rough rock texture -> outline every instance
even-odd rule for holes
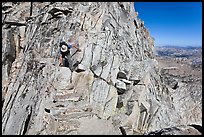
[[[83,134],[121,134],[121,128],[129,135],[134,134],[142,134],[168,127],[198,123],[201,124],[202,120],[200,114],[197,119],[183,120],[175,109],[172,99],[173,96],[162,81],[159,73],[158,64],[153,55],[154,45],[154,41],[145,27],[144,22],[137,18],[138,13],[134,9],[134,4],[127,2],[79,2],[34,2],[31,9],[31,2],[8,2],[2,4],[2,78],[2,134],[38,134],[42,135],[47,134],[64,134],[68,135]],[[70,68],[59,67],[59,61],[58,46],[61,38],[66,40],[70,39],[74,43],[78,43],[81,52],[71,49],[72,60]]]
[[[181,125],[174,127],[164,128],[160,130],[155,131],[143,134],[146,135],[200,135],[202,132],[202,127],[198,126],[199,127],[195,127],[194,125]]]
[[[197,126],[202,125],[202,121],[199,119],[202,118],[202,66],[200,67],[196,67],[200,65],[195,64],[195,66],[191,64],[192,60],[192,59],[196,58],[197,54],[194,54],[196,55],[189,58],[182,57],[184,58],[161,57],[163,56],[157,57],[157,59],[160,65],[160,71],[162,79],[172,95],[172,101],[174,105],[174,107],[176,111],[171,114],[173,115],[176,113],[178,113],[177,117],[173,117],[176,123],[180,123],[184,125],[192,123],[192,124],[199,125]],[[195,60],[200,60],[199,58]]]

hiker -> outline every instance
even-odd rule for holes
[[[61,41],[59,46],[60,48],[60,54],[61,52],[60,57],[60,64],[58,65],[63,66],[63,61],[62,63],[63,59],[63,58],[67,57],[68,63],[69,63],[69,67],[72,67],[70,66],[71,60],[70,49],[73,47],[77,49],[77,51],[81,52],[81,48],[80,50],[77,46],[77,44],[68,44],[64,41]]]

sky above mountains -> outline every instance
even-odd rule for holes
[[[202,46],[202,2],[134,2],[135,10],[140,14],[137,16],[145,22],[145,26],[150,32],[151,36],[155,38],[155,45],[158,46],[168,45],[185,46]]]

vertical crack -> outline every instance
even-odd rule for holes
[[[31,4],[30,7],[30,16],[32,16],[33,3],[34,2],[29,3]]]
[[[86,15],[85,13],[83,23],[82,24],[81,31],[84,31],[84,23],[85,21]]]
[[[98,22],[98,21],[101,17],[103,13],[103,11],[99,16],[95,24],[92,28],[91,30],[95,28],[95,27]]]
[[[25,135],[28,130],[29,125],[32,113],[32,107],[27,106],[26,110],[27,109],[30,108],[29,111],[29,113],[27,117],[26,116],[26,121],[25,122],[23,131],[22,135]]]

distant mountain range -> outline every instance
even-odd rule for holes
[[[157,46],[156,44],[155,48],[156,47],[163,48],[161,47],[167,48],[171,48],[184,49],[196,49],[194,48],[198,49],[196,48],[202,48],[202,46],[201,45],[197,45],[189,46],[191,45],[186,46],[185,44],[185,46],[173,45],[163,45]]]
[[[158,47],[160,46],[155,47],[155,55],[158,57],[162,57],[179,58],[184,58],[189,59],[189,60],[192,64],[193,65],[202,65],[202,47],[196,47],[190,46],[186,47],[176,46],[171,46],[167,45],[169,46],[162,46]]]
[[[162,56],[177,57],[187,57],[185,58],[194,57],[202,57],[202,47],[198,47],[190,46],[186,47],[176,46],[167,45],[165,46],[159,46],[155,47],[156,51],[156,55],[158,56]]]

